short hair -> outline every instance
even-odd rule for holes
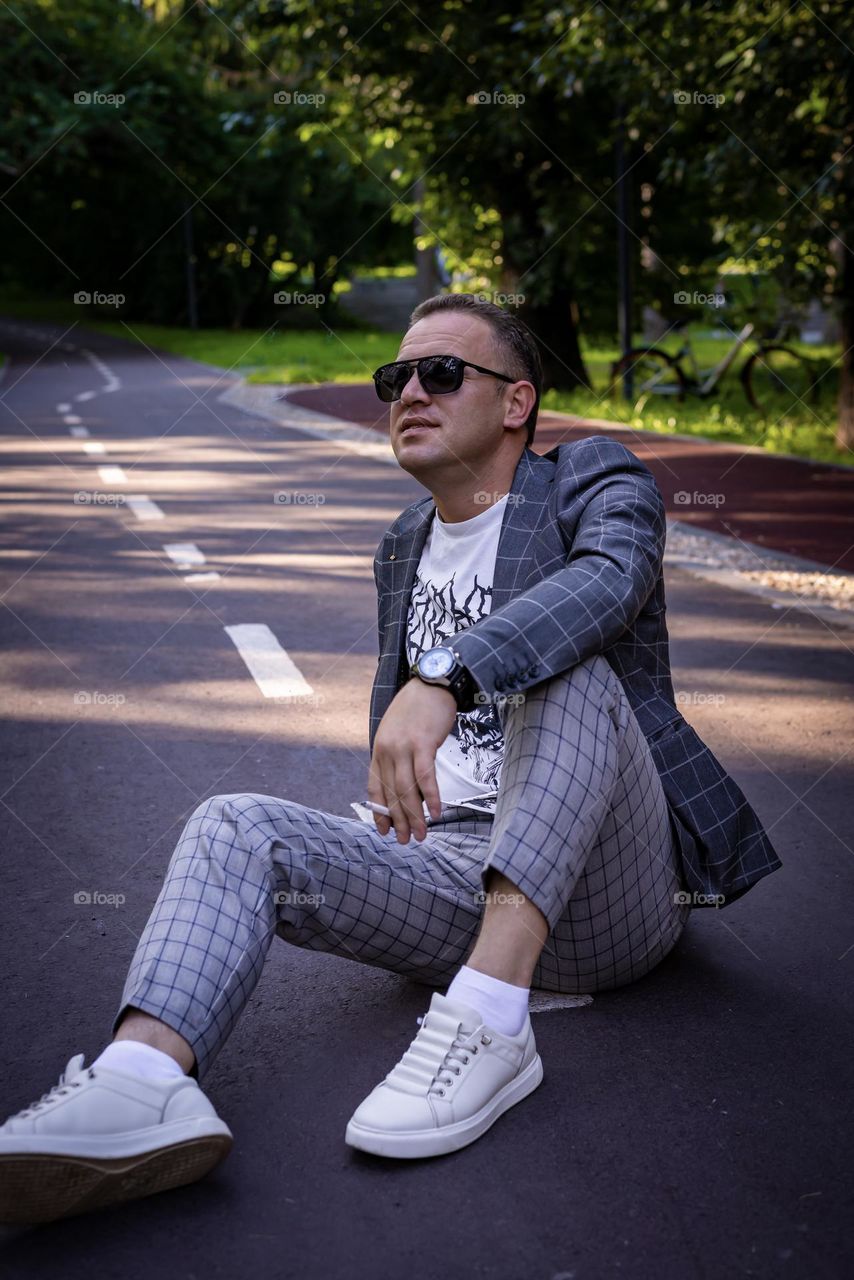
[[[482,297],[471,293],[447,293],[433,296],[419,303],[410,315],[408,328],[431,314],[445,310],[465,310],[488,323],[492,330],[497,346],[508,366],[500,372],[506,372],[520,380],[530,381],[535,389],[535,402],[524,424],[527,431],[527,446],[533,442],[543,384],[543,370],[542,361],[535,337],[527,325],[515,315]],[[506,384],[499,383],[499,394]]]

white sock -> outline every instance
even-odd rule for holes
[[[92,1064],[133,1074],[143,1078],[162,1079],[185,1074],[178,1062],[168,1054],[145,1043],[127,1039],[111,1042]]]
[[[530,989],[513,985],[463,965],[452,981],[446,993],[446,998],[468,1004],[478,1011],[486,1024],[504,1035],[515,1036],[520,1032],[527,1017]]]

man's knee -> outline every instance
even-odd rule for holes
[[[603,654],[598,653],[589,656],[577,664],[519,692],[496,700],[496,706],[502,724],[506,724],[507,718],[515,713],[525,717],[525,713],[544,702],[555,702],[565,706],[569,698],[582,693],[582,707],[603,707],[614,719],[621,701],[621,686],[618,678]]]
[[[270,821],[282,822],[295,815],[301,807],[294,802],[255,793],[231,793],[212,796],[198,805],[192,817],[205,824],[231,823],[236,825],[255,824]]]

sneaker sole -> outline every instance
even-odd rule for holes
[[[536,1089],[543,1079],[543,1065],[537,1054],[526,1069],[512,1080],[479,1111],[465,1120],[429,1131],[418,1130],[390,1132],[368,1128],[350,1121],[345,1134],[345,1142],[352,1147],[377,1155],[396,1158],[423,1158],[451,1153],[464,1147],[483,1135],[501,1115]]]
[[[227,1156],[233,1144],[233,1137],[220,1133],[195,1138],[135,1155],[111,1159],[60,1154],[21,1153],[0,1156],[0,1222],[7,1224],[38,1224],[99,1209],[125,1201],[144,1197],[196,1181],[209,1172]]]

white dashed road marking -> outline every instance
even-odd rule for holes
[[[140,520],[165,519],[165,514],[158,506],[145,495],[129,495],[126,500],[127,505],[135,516]]]
[[[80,424],[82,420],[79,416],[70,413],[64,415],[63,420],[65,424],[70,425],[74,424],[75,425]]]
[[[56,411],[61,414],[66,413],[70,411],[72,407],[70,403],[63,402],[56,405]]]
[[[214,571],[205,572],[186,575],[183,580],[185,583],[197,583],[219,581],[221,576],[218,572]]]
[[[171,543],[164,545],[164,551],[180,568],[205,565],[205,556],[194,543]]]
[[[256,682],[263,696],[272,698],[279,697],[295,697],[313,694],[312,689],[268,626],[264,624],[240,624],[224,628]]]
[[[90,435],[88,428],[80,426],[72,426],[70,429],[70,435],[75,438],[86,438]]]
[[[127,484],[127,475],[121,467],[115,466],[103,466],[98,468],[99,477],[104,484]]]
[[[106,454],[106,448],[102,443],[93,441],[88,441],[83,444],[84,452],[91,455],[101,455]]]
[[[93,399],[96,397],[97,393],[93,391],[85,391],[75,396],[75,400],[79,402],[85,402]]]

